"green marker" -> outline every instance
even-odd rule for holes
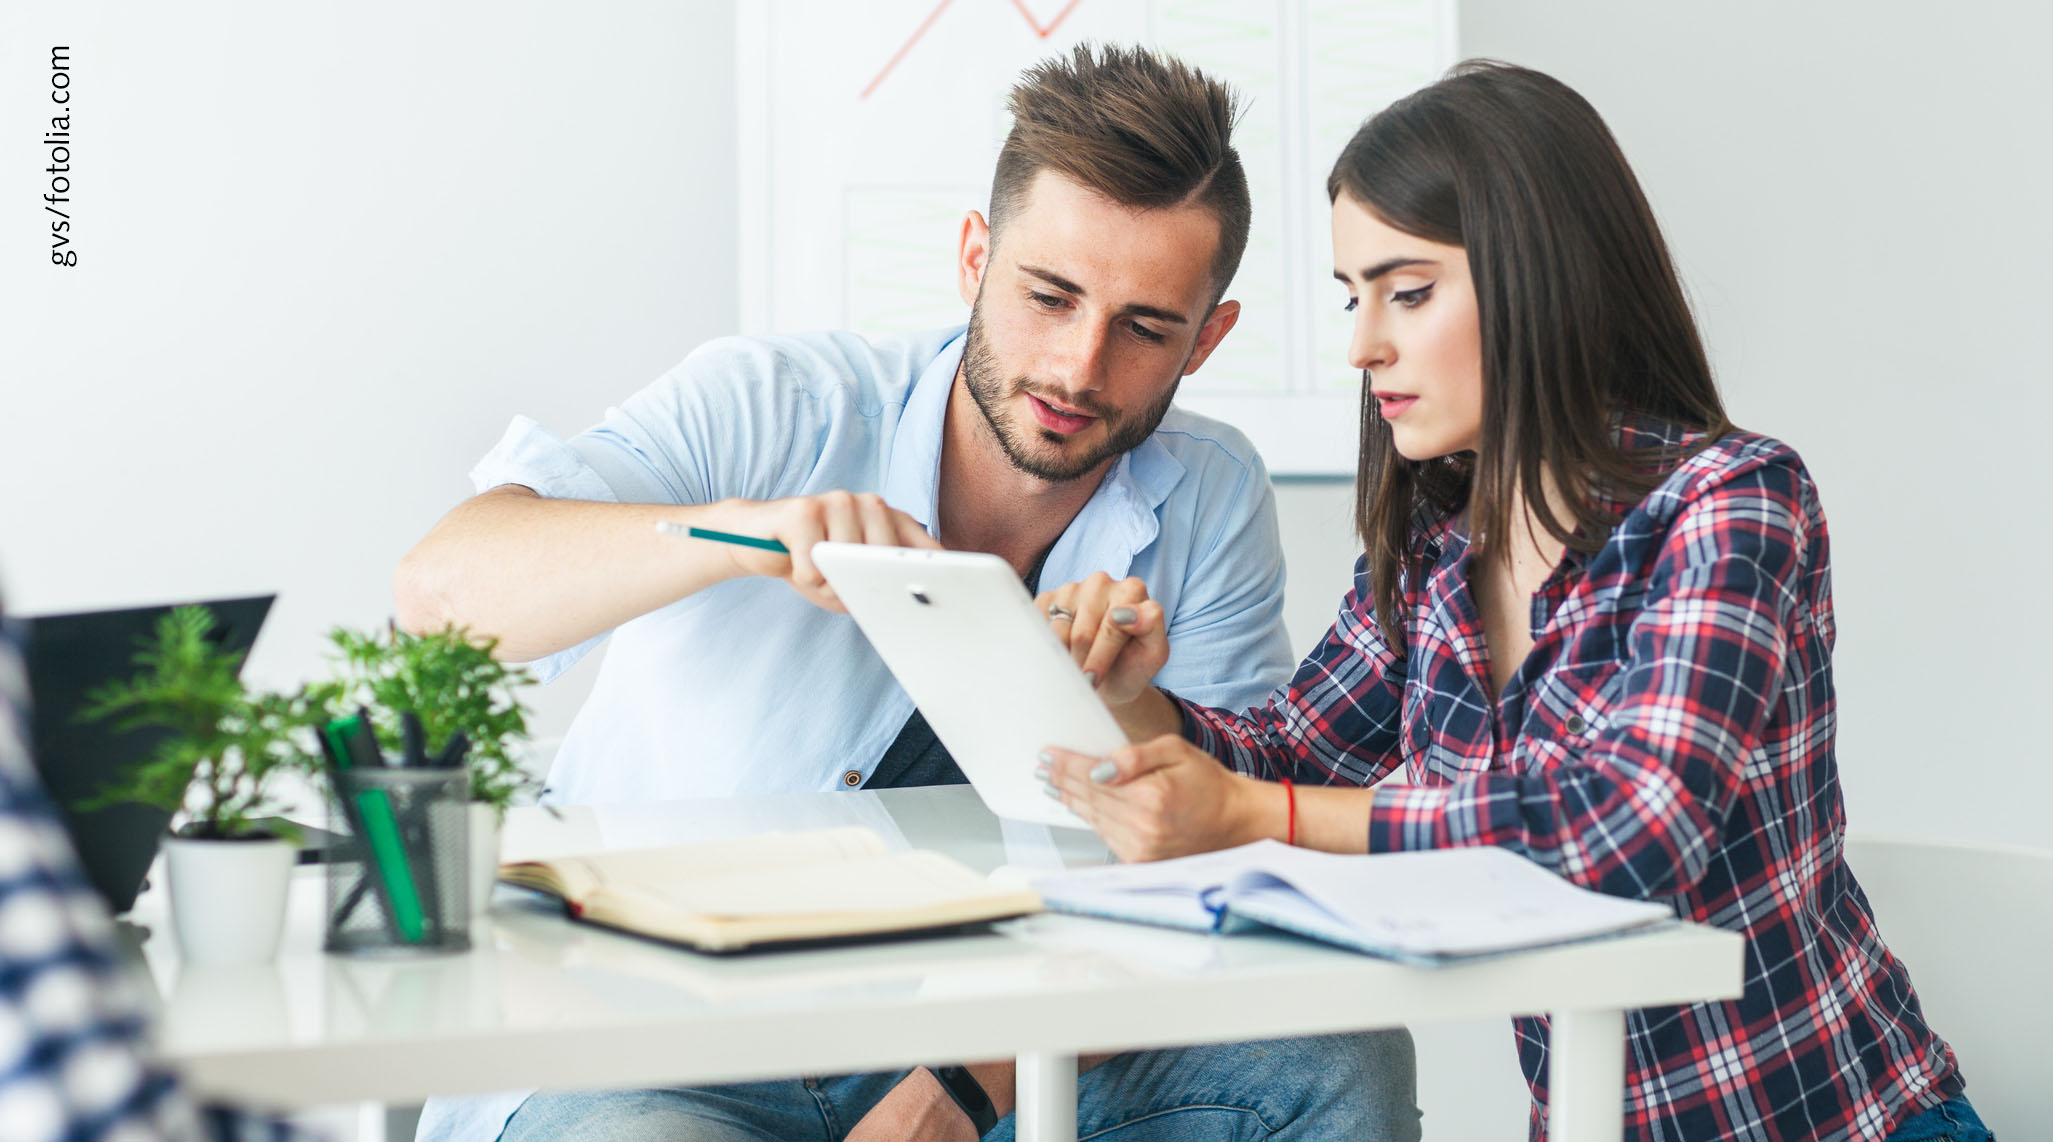
[[[405,853],[403,842],[391,803],[384,790],[375,789],[358,792],[354,798],[363,833],[379,872],[379,881],[384,885],[394,924],[402,940],[409,943],[421,942],[425,933],[421,902]],[[339,769],[350,768],[350,739],[360,733],[368,732],[368,725],[358,718],[352,717],[328,723],[323,730]]]
[[[698,527],[689,527],[668,521],[657,522],[656,529],[665,534],[713,541],[755,548],[782,554],[789,554],[789,549],[780,541],[736,534]]]

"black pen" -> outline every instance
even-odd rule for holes
[[[401,765],[410,768],[425,767],[428,763],[426,752],[423,726],[417,712],[410,710],[402,711],[400,716],[402,735],[404,744]]]
[[[462,766],[467,757],[470,746],[469,738],[461,730],[453,731],[441,752],[428,764],[435,768],[456,768]]]
[[[355,726],[350,730],[347,743],[352,763],[358,767],[386,767],[388,763],[377,741],[369,710],[360,704],[357,711]]]

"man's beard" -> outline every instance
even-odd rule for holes
[[[1049,444],[1067,445],[1069,438],[1037,424],[1017,424],[1005,405],[1013,396],[1041,389],[1060,392],[1052,386],[1039,386],[1025,377],[1003,380],[982,325],[980,295],[973,307],[964,354],[963,373],[966,388],[1010,463],[1021,471],[1048,482],[1067,482],[1080,478],[1106,460],[1131,450],[1150,437],[1167,413],[1181,379],[1183,367],[1178,368],[1176,379],[1156,404],[1138,414],[1124,412],[1086,396],[1061,396],[1059,401],[1098,418],[1108,431],[1099,446],[1077,455],[1039,453],[1031,444],[1036,437]]]

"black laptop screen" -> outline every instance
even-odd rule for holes
[[[138,648],[173,604],[119,610],[32,617],[21,621],[30,693],[30,742],[37,770],[64,823],[90,882],[115,915],[131,908],[172,815],[149,805],[122,804],[84,812],[77,805],[99,794],[162,741],[161,729],[118,731],[108,722],[81,723],[76,719],[88,693],[113,680],[133,675]],[[265,596],[206,602],[216,621],[210,638],[227,650],[247,655],[275,597]]]

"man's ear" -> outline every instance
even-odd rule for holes
[[[972,209],[964,218],[959,239],[958,264],[958,282],[960,295],[965,305],[974,305],[980,290],[991,250],[991,235],[984,217]]]
[[[1239,302],[1232,300],[1224,300],[1217,304],[1201,327],[1191,356],[1184,370],[1185,376],[1194,373],[1204,362],[1237,321],[1240,310]]]

